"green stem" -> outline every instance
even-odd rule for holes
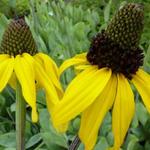
[[[69,147],[69,149],[67,150],[77,150],[81,142],[78,136],[76,136]]]
[[[22,93],[21,86],[19,82],[20,81],[17,81],[16,86],[16,150],[25,150],[25,123],[26,113],[26,109],[25,105],[26,106]]]

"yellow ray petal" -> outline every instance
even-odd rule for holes
[[[74,57],[74,58],[79,59],[86,59],[87,53],[88,52],[83,52],[85,53],[78,54],[75,56]]]
[[[22,88],[22,92],[25,99],[27,103],[31,106],[32,110],[32,120],[33,122],[37,122],[38,118],[37,112],[36,109],[36,98],[35,81],[35,77],[33,65],[33,60],[31,56],[27,54],[22,55],[24,56],[17,55],[15,59],[15,65],[14,69],[18,80],[19,80],[20,83]]]
[[[47,103],[49,111],[51,111],[49,110],[53,108],[53,106],[54,106],[59,102],[59,98],[58,97],[57,92],[52,82],[46,73],[41,65],[38,61],[35,61],[35,67],[36,77],[37,83],[38,81],[40,85],[45,89],[47,97]]]
[[[135,76],[134,74],[132,81],[135,86],[140,94],[145,105],[148,111],[150,112],[150,75],[145,72],[141,69],[139,69],[136,74]]]
[[[83,111],[94,101],[104,88],[108,81],[111,75],[111,70],[109,70],[105,68],[98,70],[98,69],[94,67],[90,67],[81,73],[71,82],[66,91],[62,100],[59,105],[58,105],[53,109],[55,110],[53,114],[55,115],[53,117],[54,125],[57,125],[56,126],[64,123],[67,122]]]
[[[9,58],[10,58],[10,55],[6,54],[0,54],[0,63]]]
[[[78,65],[80,66],[75,66],[75,70],[84,70],[90,67],[92,65]]]
[[[41,61],[43,62],[42,64],[44,67],[44,69],[48,76],[55,86],[58,91],[58,93],[60,96],[61,98],[63,95],[63,90],[60,83],[58,79],[58,68],[54,61],[48,56],[44,54],[40,53],[36,54],[34,57],[37,61]]]
[[[96,99],[91,106],[88,107],[83,113],[81,119],[81,124],[79,132],[79,136],[82,142],[84,143],[85,147],[86,150],[92,150],[96,142],[99,129],[102,122],[108,110],[112,107],[115,97],[117,85],[117,80],[116,75],[113,75],[110,79],[106,86],[102,92]]]
[[[104,117],[106,113],[112,106],[115,96],[116,92],[116,88],[117,82],[116,76],[112,76],[110,80],[107,84],[107,85],[101,94],[97,97],[96,101],[83,112],[81,121],[81,125],[79,134],[81,138],[82,139],[84,140],[84,144],[85,144],[87,148],[85,148],[91,150],[96,141],[97,135],[99,128],[100,125],[103,120]]]
[[[126,78],[121,74],[119,75],[118,76],[118,84],[117,93],[113,109],[112,118],[112,128],[114,135],[115,142],[114,143],[114,149],[118,149],[119,150],[119,148],[122,144],[124,140],[126,134],[132,119],[134,115],[135,107],[134,100],[134,96],[131,88]]]
[[[85,64],[87,65],[79,65],[74,67],[75,69],[75,73],[76,75],[80,73],[84,70],[90,67],[92,65],[88,64],[90,65]]]
[[[59,71],[59,75],[60,75],[69,67],[74,65],[78,65],[82,64],[80,65],[84,64],[88,64],[89,63],[86,58],[86,53],[82,53],[84,54],[79,54],[72,58],[67,60],[60,66]]]
[[[34,58],[40,60],[44,66],[46,70],[49,70],[48,66],[51,67],[49,68],[53,70],[51,71],[54,71],[56,77],[58,78],[58,68],[56,64],[53,60],[54,59],[50,58],[51,57],[47,55],[42,53],[39,53],[35,55]]]
[[[53,60],[48,56],[44,54],[40,53],[39,53],[34,56],[34,57],[38,63],[39,62],[40,62],[41,66],[44,70],[43,69],[43,74],[48,73],[47,74],[47,77],[45,78],[49,77],[48,83],[49,83],[49,81],[52,86],[51,82],[52,80],[52,82],[55,86],[59,96],[60,96],[60,99],[63,95],[63,90],[60,83],[58,79],[58,70],[57,66]],[[46,94],[46,100],[48,111],[51,112],[53,108],[54,104],[58,102],[58,98],[56,98],[56,100],[53,104],[51,101],[51,94],[48,93],[52,90],[50,90],[50,87],[45,86],[47,87]],[[67,130],[68,124],[63,124],[65,125],[61,125],[56,129],[60,132],[65,132]],[[44,72],[45,70],[45,73]]]
[[[13,72],[8,82],[8,83],[11,87],[12,88],[15,90],[16,88],[16,77],[15,72]]]
[[[46,100],[47,108],[49,112],[50,116],[52,111],[52,110],[54,106],[54,104],[52,103],[48,94],[46,94]],[[58,126],[57,126],[56,130],[61,133],[67,132],[66,131],[68,127],[68,123],[64,123],[66,124],[62,124]]]
[[[3,58],[3,60],[0,64],[0,91],[2,91],[4,89],[8,82],[13,72],[14,66],[14,58],[13,57],[11,58],[9,57],[8,59],[8,57],[4,59],[4,58],[4,57],[0,59],[2,60]],[[1,55],[0,55],[1,57],[3,56]]]

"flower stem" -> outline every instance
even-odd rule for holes
[[[20,81],[17,81],[16,86],[16,150],[25,150],[25,121],[26,113],[26,109],[25,105],[26,106],[22,93],[21,86],[19,82]]]
[[[69,147],[69,150],[77,150],[81,142],[80,141],[79,137],[77,135],[72,142]]]

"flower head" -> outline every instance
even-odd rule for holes
[[[146,83],[150,83],[150,77],[147,73],[143,71],[141,67],[143,63],[143,54],[142,50],[138,47],[141,34],[143,27],[143,8],[140,4],[130,3],[120,9],[115,16],[111,21],[106,30],[102,31],[102,33],[98,33],[93,39],[89,52],[77,55],[71,59],[67,60],[61,65],[60,70],[60,74],[67,68],[70,66],[75,65],[76,69],[80,70],[80,72],[72,81],[67,88],[63,98],[61,102],[54,109],[52,115],[54,126],[58,127],[58,125],[69,121],[81,113],[81,123],[79,132],[79,136],[81,140],[84,144],[86,150],[92,150],[96,142],[98,134],[99,129],[104,118],[107,112],[112,108],[112,128],[114,136],[114,150],[118,150],[123,143],[126,134],[131,122],[134,115],[135,109],[134,96],[130,84],[134,84],[142,98],[144,104],[150,113],[150,86]]]
[[[4,33],[0,49],[0,91],[2,91],[8,83],[9,84],[14,88],[15,88],[16,80],[18,80],[21,86],[24,99],[32,109],[32,118],[33,122],[37,122],[38,118],[37,110],[36,105],[36,84],[37,84],[46,91],[47,99],[47,105],[50,112],[54,105],[58,103],[60,97],[58,96],[62,96],[63,92],[63,91],[60,84],[58,80],[58,69],[56,65],[52,59],[46,55],[41,53],[38,53],[36,45],[28,25],[26,23],[23,17],[16,19],[12,20]]]

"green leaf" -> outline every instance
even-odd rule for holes
[[[16,148],[6,148],[3,150],[16,150]]]
[[[147,141],[145,145],[145,150],[149,150],[150,146],[150,141]]]
[[[149,66],[150,64],[150,45],[149,45],[146,55],[146,56],[144,60],[144,66]]]
[[[41,127],[44,132],[49,131],[50,131],[50,126],[49,117],[50,117],[48,112],[47,109],[40,109],[39,112],[39,119]]]
[[[100,139],[98,143],[96,145],[94,149],[95,150],[106,150],[109,146],[105,137],[100,137]]]
[[[84,150],[84,145],[81,143],[79,146],[78,150]]]
[[[15,112],[16,110],[16,103],[12,103],[14,104],[11,104],[10,108],[11,112]]]
[[[137,104],[136,102],[136,109],[137,117],[139,121],[142,125],[146,125],[145,124],[147,121],[150,115],[148,113],[146,109],[142,103],[138,102]]]
[[[112,0],[109,0],[109,2],[106,6],[104,12],[104,18],[106,24],[109,20],[110,16],[110,12],[111,8]]]
[[[114,137],[112,132],[109,132],[106,138],[107,138],[108,144],[111,146],[113,146],[114,142]]]
[[[137,114],[136,112],[132,121],[131,127],[134,128],[138,127],[139,124]]]
[[[78,131],[80,126],[80,118],[78,116],[74,121],[73,119],[73,124],[72,122],[73,128],[77,131]]]
[[[0,145],[5,147],[8,148],[13,148],[14,147],[15,149],[16,143],[16,136],[14,132],[11,132],[7,133],[0,135]]]
[[[42,139],[40,134],[35,134],[37,135],[32,136],[26,144],[26,149],[27,149],[35,145],[41,141],[41,139]]]
[[[56,134],[48,132],[43,132],[45,133],[41,133],[41,137],[42,137],[44,142],[47,146],[49,149],[49,150],[53,150],[57,149],[60,150],[62,147],[62,150],[65,149],[67,149],[68,146],[67,145],[66,139],[64,138],[63,137],[61,134],[56,135]]]
[[[0,108],[2,108],[5,104],[5,97],[4,96],[0,94]],[[1,114],[1,109],[0,112]]]
[[[54,147],[57,149],[61,147],[65,149],[66,148],[68,147],[67,143],[67,139],[65,135],[63,134],[58,133],[53,127],[51,121],[49,119],[49,114],[47,110],[45,109],[41,109],[40,112],[40,124],[42,129],[41,132],[41,137],[42,137],[44,142],[47,146],[49,149],[55,150]],[[53,146],[53,149],[52,148]]]
[[[85,26],[84,22],[81,22],[77,23],[74,27],[74,31],[75,35],[73,36],[75,36],[80,39],[82,38],[80,37],[84,37],[85,33],[84,29],[85,31]]]
[[[127,150],[135,150],[133,149],[135,145],[136,143],[137,145],[138,139],[138,138],[134,136],[133,136],[129,138],[131,139],[130,140],[128,144]]]
[[[105,117],[101,126],[100,130],[100,134],[101,136],[105,136],[110,132],[111,132],[112,129],[111,124],[111,114],[112,113],[108,112]]]

